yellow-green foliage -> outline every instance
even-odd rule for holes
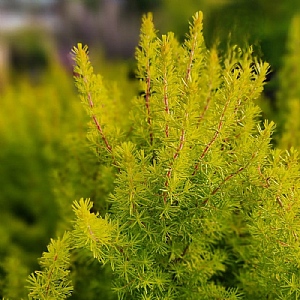
[[[70,266],[70,255],[69,251],[70,247],[70,240],[69,234],[66,233],[62,238],[63,239],[52,240],[48,248],[48,252],[44,252],[43,256],[40,260],[40,264],[42,268],[42,271],[37,271],[29,277],[29,283],[36,288],[30,290],[29,299],[64,299],[71,294],[72,288],[71,282],[68,278],[69,271],[65,270]]]
[[[61,157],[62,149],[58,146],[61,140],[74,129],[79,131],[84,117],[74,97],[74,90],[67,74],[57,65],[53,64],[40,81],[39,85],[34,85],[24,78],[20,81],[7,86],[1,94],[0,129],[1,148],[0,153],[0,184],[1,188],[0,203],[1,216],[0,221],[0,230],[1,234],[0,249],[1,262],[0,267],[0,295],[15,299],[19,299],[26,295],[24,276],[36,267],[36,259],[45,248],[48,240],[56,231],[58,215],[58,206],[55,200],[53,190],[55,183],[52,173],[54,168],[62,163]]]
[[[49,56],[49,67],[41,72],[36,80],[26,77],[24,72],[14,76],[15,81],[6,86],[1,94],[0,131],[1,146],[0,153],[0,184],[1,188],[0,199],[0,208],[1,212],[0,225],[1,240],[0,245],[0,299],[4,296],[12,300],[24,298],[27,293],[26,287],[26,275],[37,268],[37,259],[45,249],[49,238],[61,234],[71,227],[69,219],[73,217],[72,202],[78,196],[89,197],[93,200],[95,209],[105,211],[108,205],[105,200],[112,189],[113,177],[110,166],[101,165],[100,159],[94,155],[86,138],[87,122],[88,118],[77,99],[73,82],[71,77],[56,61],[54,57]],[[109,278],[107,271],[94,264],[87,265],[77,262],[76,266],[73,265],[73,273],[87,274],[97,271],[98,277],[104,276],[101,282],[102,296],[106,299],[110,299],[106,291],[110,286],[105,278]],[[95,282],[91,280],[90,286],[74,277],[73,282],[77,290],[77,295],[73,295],[73,299],[83,299],[79,289],[84,289],[85,295],[89,295],[88,289],[95,292]],[[102,71],[106,74],[115,68],[119,71],[115,79],[129,71],[125,63],[112,67],[110,63],[99,63]],[[115,90],[115,100],[120,108],[126,111],[128,105],[125,97],[121,99],[115,83],[111,82],[109,88]],[[122,80],[122,86],[130,95],[134,89],[125,76]],[[120,114],[117,121],[125,125],[126,119]]]
[[[137,71],[142,93],[133,99],[126,127],[114,116],[122,112],[114,102],[115,94],[100,75],[95,75],[89,59],[87,46],[79,45],[73,49],[75,63],[75,81],[81,99],[90,119],[88,137],[98,157],[114,181],[113,188],[109,197],[110,205],[106,211],[96,212],[90,200],[80,200],[72,205],[76,216],[73,222],[73,229],[69,230],[70,242],[69,249],[75,256],[69,270],[76,269],[77,261],[88,266],[91,259],[111,266],[113,290],[120,299],[297,299],[299,292],[299,240],[299,159],[297,151],[285,152],[271,149],[270,142],[274,124],[266,121],[261,125],[259,120],[260,110],[253,101],[261,95],[269,65],[257,60],[250,49],[243,50],[235,46],[222,58],[216,49],[206,49],[202,33],[202,12],[194,14],[185,43],[180,44],[171,32],[158,38],[150,13],[143,18],[139,47],[136,52]],[[38,290],[37,277],[45,282],[54,262],[47,261],[42,272],[30,277],[30,291]],[[64,285],[56,286],[54,281],[48,284],[56,288],[57,298],[64,298]],[[90,272],[88,277],[81,279],[85,282],[97,281],[97,272]],[[85,294],[85,299],[99,299],[99,284],[96,293]],[[71,278],[76,282],[81,274],[71,272]],[[47,289],[38,297],[47,299]],[[61,265],[62,269],[67,272],[69,266]]]
[[[299,51],[300,39],[300,13],[294,17],[291,24],[289,38],[287,46],[287,53],[283,61],[283,67],[279,75],[280,81],[280,85],[277,100],[277,116],[279,124],[279,139],[278,143],[281,148],[287,148],[294,147],[299,148],[300,144],[300,124],[299,120],[300,108],[300,55]]]

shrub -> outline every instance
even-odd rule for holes
[[[41,269],[29,277],[30,299],[64,299],[70,296],[77,278],[87,283],[93,281],[97,291],[102,280],[97,280],[97,272],[91,272],[84,278],[74,271],[77,263],[90,264],[92,260],[109,266],[113,277],[112,289],[120,299],[297,299],[299,292],[299,173],[298,154],[294,149],[289,152],[271,149],[270,141],[274,123],[259,122],[260,110],[253,101],[261,95],[269,65],[255,58],[251,49],[242,50],[235,45],[224,58],[219,56],[217,49],[206,49],[202,33],[202,12],[194,14],[186,41],[181,46],[172,33],[158,37],[150,13],[143,18],[139,46],[136,51],[137,73],[143,92],[132,101],[129,116],[122,111],[114,92],[105,83],[100,75],[95,75],[88,57],[88,48],[79,44],[73,50],[75,62],[75,79],[81,100],[90,118],[88,137],[102,166],[106,166],[106,176],[113,179],[113,187],[110,194],[105,193],[102,198],[109,203],[107,210],[98,212],[89,199],[81,199],[73,203],[74,218],[73,227],[60,238],[52,241],[40,261]],[[81,296],[85,299],[99,299],[98,293]]]

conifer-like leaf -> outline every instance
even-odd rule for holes
[[[91,119],[90,126],[90,132],[88,136],[93,145],[101,149],[100,153],[107,155],[107,151],[113,159],[113,144],[115,139],[119,137],[119,127],[110,120],[113,119],[113,109],[112,111],[113,101],[109,97],[107,88],[101,76],[93,74],[93,68],[88,56],[88,48],[79,43],[78,46],[73,48],[72,51],[76,65],[74,69],[74,77],[76,85],[80,95],[80,99]]]
[[[56,240],[52,240],[48,247],[48,251],[43,253],[43,255],[40,261],[41,271],[37,271],[29,276],[28,281],[30,285],[28,287],[30,291],[29,296],[30,299],[48,300],[61,299],[65,299],[72,294],[73,288],[69,275],[70,257],[70,237],[69,233],[65,233],[63,237]]]
[[[76,217],[74,224],[74,229],[72,233],[72,237],[76,240],[76,247],[80,249],[80,247],[89,249],[93,253],[94,257],[103,262],[104,262],[104,257],[103,248],[108,248],[106,247],[112,246],[112,235],[113,227],[111,223],[106,219],[101,218],[98,213],[91,213],[90,211],[93,205],[89,199],[80,199],[79,202],[75,201],[73,207]]]

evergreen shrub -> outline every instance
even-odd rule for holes
[[[88,140],[105,172],[110,193],[104,193],[103,198],[108,204],[106,210],[97,210],[90,199],[81,199],[74,202],[72,228],[50,244],[40,260],[41,270],[30,275],[28,282],[30,299],[63,299],[76,294],[77,279],[87,283],[93,282],[96,292],[101,282],[96,272],[76,273],[76,264],[93,264],[106,265],[112,277],[112,290],[119,299],[295,299],[299,296],[299,225],[299,158],[296,150],[284,151],[272,149],[270,142],[275,123],[266,121],[260,122],[260,109],[254,102],[261,94],[269,67],[267,63],[258,60],[250,49],[231,48],[225,56],[220,56],[216,48],[206,49],[202,33],[202,12],[194,14],[185,42],[180,45],[171,32],[160,37],[154,27],[151,13],[143,18],[139,45],[136,51],[137,73],[142,92],[131,101],[129,114],[123,111],[114,90],[109,87],[100,75],[95,75],[88,56],[88,48],[79,44],[73,50],[76,65],[74,71],[79,96],[90,118]],[[83,299],[99,299],[99,294],[88,293]]]

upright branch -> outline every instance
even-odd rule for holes
[[[69,233],[65,233],[63,237],[56,240],[51,239],[51,243],[47,248],[48,251],[43,253],[40,263],[42,270],[31,274],[28,279],[30,294],[29,292],[30,299],[66,299],[71,295],[73,288],[72,284],[68,276],[70,271],[68,269],[70,266],[70,247],[71,241]]]
[[[169,185],[169,181],[171,177],[172,173],[173,166],[175,161],[179,156],[179,155],[183,148],[185,141],[185,131],[183,128],[181,129],[180,142],[173,156],[173,160],[169,169],[167,173],[167,177],[165,183],[165,187],[168,187]],[[164,202],[166,205],[167,199],[167,194],[165,191],[164,196]]]
[[[164,112],[166,115],[165,120],[166,118],[165,127],[165,134],[166,138],[170,137],[170,129],[169,120],[171,119],[170,114],[170,105],[174,105],[174,101],[173,98],[176,97],[177,90],[177,71],[174,65],[174,56],[176,56],[175,47],[174,41],[175,43],[174,33],[168,33],[167,35],[163,35],[161,42],[160,61],[160,65],[158,66],[159,70],[158,69],[161,79],[162,91],[162,95],[164,107]]]
[[[209,107],[210,102],[212,98],[212,96],[211,85],[210,88],[209,95],[207,96],[205,106],[199,117],[197,127],[199,127],[200,122],[203,120],[204,116],[207,111]]]
[[[153,142],[153,132],[151,115],[150,106],[150,97],[151,79],[150,63],[148,60],[147,69],[146,86],[145,97],[145,101],[147,116],[147,122],[149,126],[150,138],[150,143],[152,146]]]
[[[178,158],[184,146],[186,140],[187,122],[188,124],[190,101],[189,97],[190,89],[190,83],[197,81],[198,74],[195,74],[194,78],[192,78],[192,74],[193,68],[197,68],[199,61],[201,62],[202,58],[203,46],[203,38],[202,31],[203,27],[202,23],[203,19],[203,16],[201,12],[197,12],[193,18],[193,23],[191,23],[189,28],[190,30],[188,38],[186,39],[184,47],[183,47],[187,63],[185,73],[181,79],[184,83],[182,91],[182,98],[186,100],[186,103],[181,103],[182,121],[182,127],[180,131],[179,142],[174,154],[173,158],[166,176],[165,187],[168,187],[170,178],[171,178],[173,170],[173,166],[175,162]],[[166,203],[167,194],[165,191],[164,196],[164,202]],[[196,64],[195,65],[195,60],[199,60]],[[186,104],[186,107],[183,105]]]
[[[228,97],[221,114],[217,128],[212,138],[206,146],[203,151],[198,161],[195,165],[192,175],[195,175],[199,168],[199,166],[202,160],[208,152],[211,147],[213,144],[217,139],[220,133],[224,123],[225,114],[231,100],[231,99],[232,98]]]
[[[104,142],[106,146],[106,149],[110,152],[112,152],[112,148],[109,143],[106,136],[105,135],[99,122],[96,116],[97,115],[92,115],[92,118],[96,126],[96,127],[100,134],[102,139]]]
[[[168,116],[170,113],[169,105],[168,94],[168,88],[167,81],[164,77],[164,91],[163,89],[164,97],[165,111]],[[168,122],[166,122],[165,129],[165,134],[168,139],[169,136],[169,126]]]
[[[193,67],[193,65],[196,55],[198,59],[199,57],[195,54],[200,54],[195,52],[201,49],[203,41],[202,31],[203,27],[203,17],[202,12],[197,12],[193,18],[193,22],[194,23],[190,24],[190,28],[189,39],[187,44],[187,48],[190,53],[189,54],[189,58],[187,67],[186,72],[185,80],[186,84],[189,80],[191,81],[192,80],[191,76],[191,72]],[[199,37],[200,34],[200,39]]]
[[[199,128],[201,121],[205,119],[205,115],[207,112],[210,106],[214,96],[214,91],[218,90],[220,82],[221,68],[219,59],[218,54],[216,48],[214,48],[207,52],[207,61],[205,65],[209,66],[205,68],[206,77],[207,79],[205,83],[204,81],[205,86],[208,90],[205,95],[204,107],[201,112],[199,116],[197,124],[197,128]]]
[[[151,109],[151,90],[152,82],[155,77],[153,65],[154,66],[156,62],[156,54],[158,41],[157,40],[156,31],[154,27],[152,14],[148,12],[147,16],[143,17],[142,21],[139,46],[136,50],[136,58],[138,61],[137,77],[141,80],[143,91],[144,89],[145,101],[146,115],[146,119],[149,131],[150,145],[154,144],[153,143],[153,129]]]
[[[112,153],[112,147],[109,142],[107,137],[104,132],[101,124],[98,119],[97,115],[95,113],[95,102],[92,95],[99,95],[99,89],[103,89],[103,85],[100,76],[96,76],[93,72],[93,68],[89,60],[88,53],[88,47],[86,46],[82,47],[82,43],[78,43],[77,48],[75,46],[72,50],[74,60],[76,64],[74,68],[74,77],[76,85],[84,103],[86,100],[88,105],[87,110],[92,119],[99,134],[105,145],[105,147],[109,153]],[[101,101],[99,98],[97,101]]]

